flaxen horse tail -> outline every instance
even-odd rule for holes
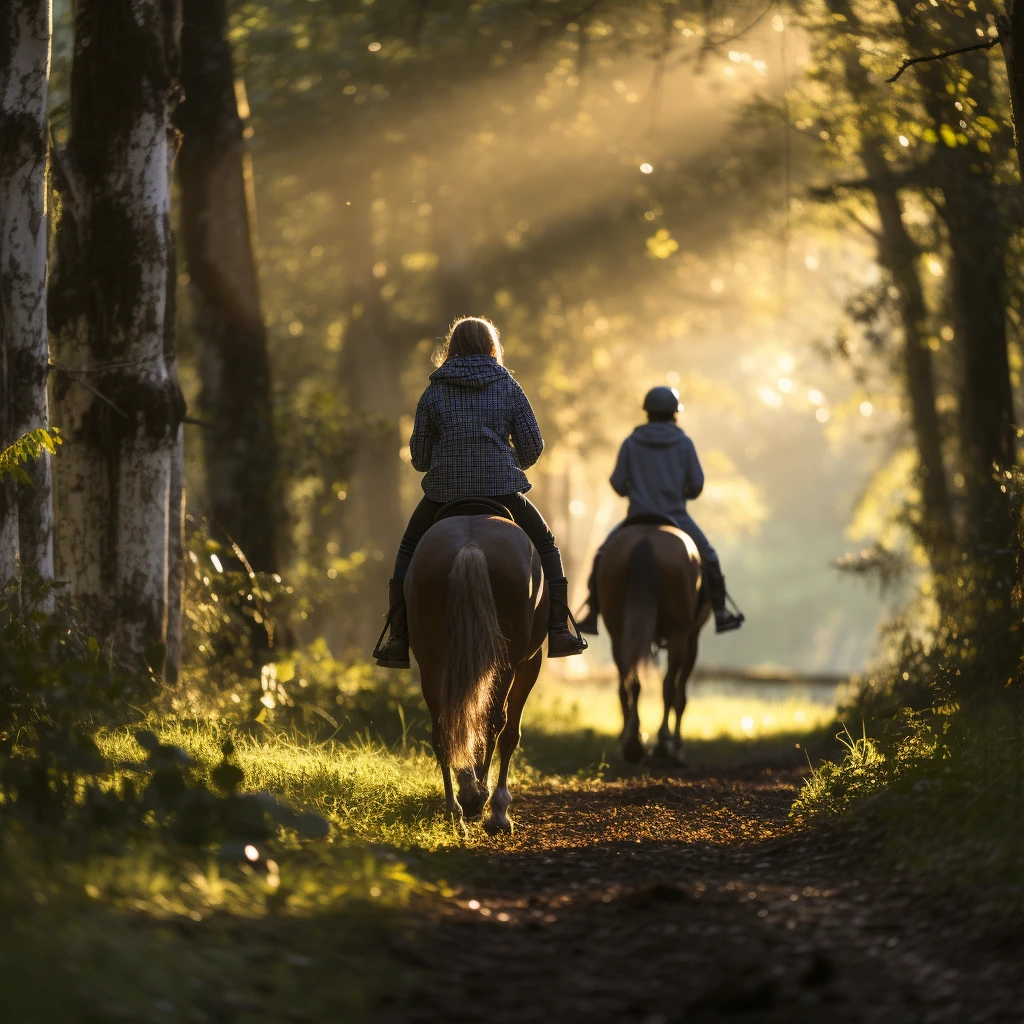
[[[635,677],[641,665],[655,662],[659,610],[660,574],[652,543],[648,538],[644,538],[635,545],[630,554],[627,569],[625,615],[621,648],[622,662],[620,668],[626,677]]]
[[[454,560],[449,574],[446,612],[447,666],[441,696],[442,711],[438,719],[440,754],[453,769],[472,767],[476,760],[477,747],[483,740],[493,681],[506,660],[505,643],[498,618],[485,555],[478,545],[470,543],[460,549]]]

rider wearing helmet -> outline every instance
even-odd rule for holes
[[[588,643],[570,628],[566,580],[555,539],[539,511],[524,495],[532,486],[524,473],[538,460],[544,445],[537,421],[525,393],[503,364],[503,353],[497,328],[486,318],[464,317],[452,324],[436,370],[418,404],[410,444],[413,468],[425,474],[422,483],[424,495],[413,514],[400,544],[389,592],[388,640],[373,653],[381,667],[409,668],[409,640],[403,583],[417,544],[430,527],[444,504],[462,498],[492,498],[505,507],[537,548],[549,588],[548,658],[580,654]]]
[[[704,476],[692,440],[676,423],[679,406],[678,391],[659,385],[646,394],[643,407],[649,422],[636,428],[622,444],[610,482],[616,493],[629,498],[628,517],[645,516],[666,517],[692,538],[700,555],[718,633],[734,630],[742,626],[744,615],[727,609],[727,591],[718,556],[687,510],[687,501],[699,497],[704,485]],[[582,633],[598,633],[597,569],[599,549],[589,581],[588,614],[577,623]]]

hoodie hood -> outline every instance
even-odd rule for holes
[[[510,376],[509,371],[491,356],[480,354],[450,357],[438,368],[429,375],[430,382],[441,382],[458,387],[470,389],[480,389],[496,381]]]
[[[684,431],[675,423],[667,422],[652,422],[636,427],[631,436],[632,440],[640,444],[651,447],[667,447],[677,444],[686,436]]]

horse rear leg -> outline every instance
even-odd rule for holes
[[[674,709],[675,713],[674,741],[674,760],[683,767],[687,764],[681,733],[681,726],[683,714],[687,703],[687,685],[698,655],[698,642],[696,636],[688,642],[675,689]],[[667,723],[668,709],[666,705],[666,725]]]
[[[456,822],[461,822],[463,818],[462,808],[455,796],[450,765],[442,754],[443,744],[438,723],[440,711],[440,680],[436,672],[424,671],[421,664],[421,681],[424,698],[430,712],[432,721],[432,745],[441,773],[445,796],[445,817]]]
[[[654,753],[656,757],[674,760],[679,760],[682,752],[681,745],[677,746],[670,728],[670,712],[676,705],[680,689],[685,689],[683,684],[686,677],[684,672],[687,650],[679,645],[671,645],[668,652],[668,663],[663,682],[663,692],[664,712]],[[685,705],[685,692],[682,700]]]
[[[490,801],[491,813],[489,821],[485,823],[486,830],[492,834],[499,832],[512,833],[513,825],[507,814],[511,801],[511,796],[508,789],[508,775],[511,758],[521,739],[521,720],[526,701],[538,677],[542,661],[542,650],[538,650],[534,657],[517,667],[508,697],[507,718],[498,738],[500,757],[499,772],[495,789]]]
[[[638,704],[641,686],[638,674],[624,667],[620,652],[613,641],[613,656],[619,672],[619,696],[623,719],[623,728],[619,737],[620,752],[627,763],[636,764],[643,760],[646,753],[640,733],[640,724]]]
[[[507,672],[495,684],[488,714],[486,737],[478,746],[475,768],[459,770],[456,774],[459,789],[458,798],[463,808],[466,820],[475,821],[481,817],[489,795],[489,771],[497,738],[504,727],[507,717],[506,706],[514,674]]]
[[[441,748],[441,739],[437,725],[435,722],[432,735],[434,751],[441,771],[445,797],[445,817],[460,824],[463,819],[463,812],[462,807],[456,798],[453,785],[450,765],[439,752]]]

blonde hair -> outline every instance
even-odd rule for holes
[[[453,322],[444,340],[435,354],[434,363],[439,366],[450,357],[480,354],[493,357],[499,365],[503,365],[503,351],[498,330],[490,320],[484,317],[461,317]]]

